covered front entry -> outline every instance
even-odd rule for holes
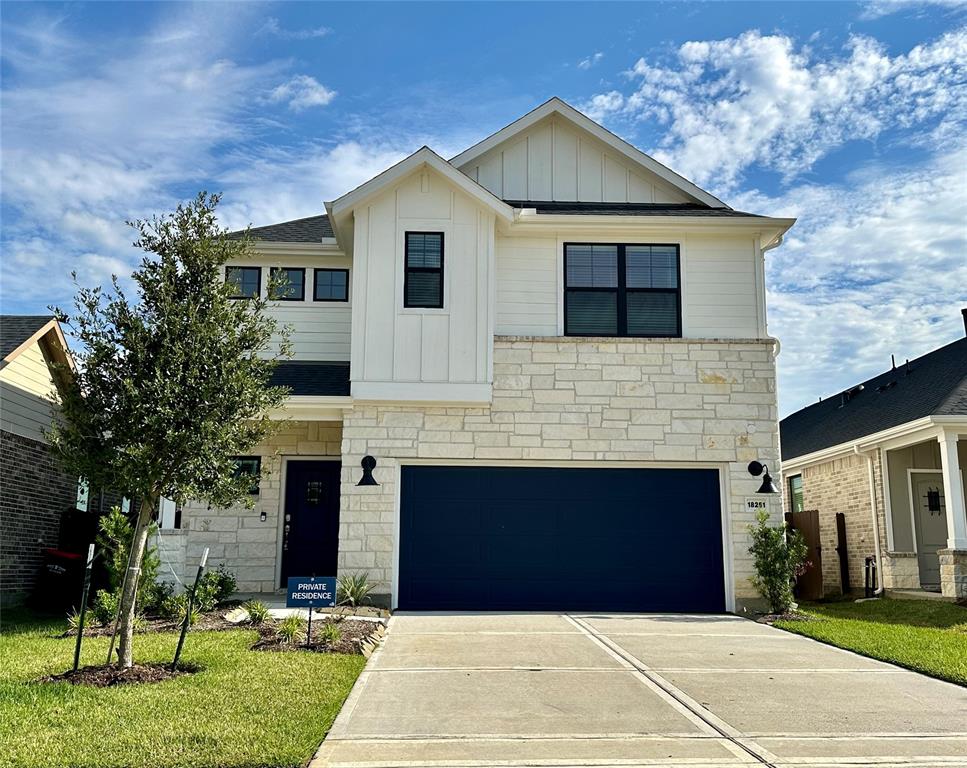
[[[597,468],[457,466],[403,466],[402,471],[398,608],[405,609],[652,611],[719,612],[726,610],[719,472],[715,469]]]
[[[288,460],[286,464],[285,491],[284,497],[280,586],[285,586],[288,576],[335,576],[337,572],[341,463],[337,460]]]

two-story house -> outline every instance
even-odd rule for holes
[[[236,572],[241,590],[272,592],[292,576],[367,571],[384,603],[402,609],[592,609],[658,611],[724,611],[753,598],[747,528],[753,516],[747,501],[761,483],[746,472],[749,461],[779,464],[774,341],[767,332],[764,260],[794,221],[738,212],[555,98],[448,161],[426,147],[325,206],[326,214],[253,229],[258,256],[226,269],[241,298],[265,291],[271,270],[284,270],[288,285],[272,310],[293,328],[294,358],[280,365],[276,380],[292,387],[282,431],[240,464],[269,470],[258,488],[255,510],[186,506],[179,515],[189,564],[208,546],[213,560]]]

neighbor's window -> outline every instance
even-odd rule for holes
[[[228,266],[226,270],[226,282],[231,284],[236,288],[231,298],[245,299],[259,297],[260,293],[261,267],[240,267]]]
[[[565,292],[565,334],[580,336],[676,337],[681,335],[680,308],[679,251],[675,245],[593,244],[567,243],[564,248]]]
[[[79,477],[77,485],[75,508],[80,511],[89,511],[89,506],[90,486],[88,480]]]
[[[348,279],[349,271],[345,269],[316,269],[314,273],[314,301],[334,301],[343,302],[348,301]]]
[[[406,232],[405,237],[405,255],[404,308],[443,308],[443,232]]]
[[[803,496],[802,475],[789,477],[790,507],[793,512],[802,512],[804,507],[803,502]]]
[[[254,495],[259,494],[259,478],[260,474],[261,458],[257,456],[239,456],[234,458],[236,466],[235,473],[236,477],[247,475],[253,478],[253,482],[249,490],[249,494]]]
[[[273,287],[271,298],[275,300],[292,301],[303,301],[305,296],[305,268],[271,268],[271,275]]]

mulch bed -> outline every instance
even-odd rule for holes
[[[44,677],[38,682],[69,682],[75,685],[87,685],[100,688],[131,684],[153,683],[160,682],[184,675],[200,671],[200,667],[182,662],[176,671],[170,670],[170,664],[149,663],[147,664],[136,664],[129,668],[112,665],[86,666],[74,671]]]
[[[190,631],[219,631],[232,629],[245,628],[245,624],[233,623],[225,619],[225,615],[228,609],[221,607],[214,611],[200,614],[196,622],[190,626]],[[138,634],[179,631],[181,627],[181,621],[158,617],[144,618],[142,625],[134,630]],[[113,624],[104,626],[92,625],[88,623],[84,629],[84,637],[109,637],[113,631]],[[74,637],[77,633],[69,628],[60,637]]]
[[[276,634],[274,626],[268,623],[259,627],[260,639],[252,646],[252,650],[271,651],[296,651],[300,650],[324,653],[358,654],[365,655],[367,647],[372,648],[382,636],[385,626],[382,622],[367,621],[348,618],[336,619],[317,619],[312,622],[311,640],[307,647],[305,636],[295,643],[288,643]],[[328,643],[320,639],[322,625],[335,623],[341,631],[340,641],[334,643]]]

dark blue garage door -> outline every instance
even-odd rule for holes
[[[402,470],[399,605],[400,609],[665,611],[722,612],[725,608],[719,479],[717,470],[403,466]]]

